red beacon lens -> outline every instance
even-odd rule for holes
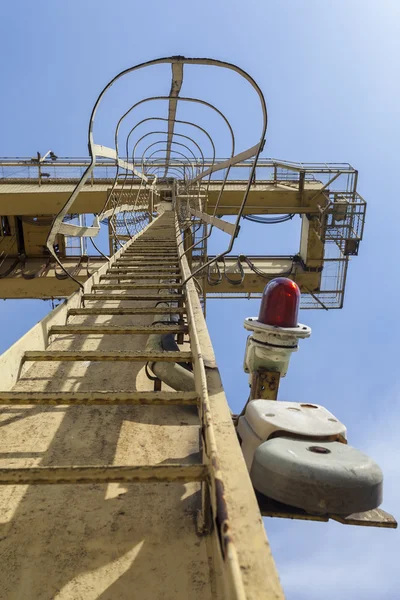
[[[268,283],[264,290],[258,319],[261,323],[273,326],[286,327],[296,327],[297,323],[300,300],[300,291],[298,285],[290,279],[284,278],[276,278]]]

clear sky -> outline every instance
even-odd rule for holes
[[[322,403],[348,426],[349,442],[375,457],[385,473],[385,509],[400,515],[398,448],[400,380],[398,366],[399,312],[398,241],[399,206],[397,196],[399,165],[398,148],[400,136],[399,102],[400,44],[400,4],[395,0],[277,1],[204,0],[198,4],[180,0],[140,2],[94,0],[55,2],[14,0],[0,5],[1,98],[0,156],[29,156],[52,149],[59,156],[86,155],[86,131],[91,108],[99,91],[117,72],[139,62],[167,55],[208,56],[239,64],[255,78],[264,91],[270,116],[264,155],[295,161],[349,162],[359,170],[359,191],[368,202],[366,231],[359,256],[350,265],[344,310],[338,311],[302,311],[301,320],[313,328],[312,338],[303,342],[281,387],[280,399]],[[353,599],[395,600],[400,597],[398,582],[398,532],[346,526],[266,519],[268,535],[288,600]],[[246,336],[242,324],[245,317],[258,314],[258,301],[209,301],[208,321],[229,402],[235,411],[247,400],[247,378],[241,370]],[[49,310],[48,301],[7,301],[0,304],[0,352],[5,349]],[[262,225],[243,226],[238,243],[249,254],[264,247],[270,253],[271,233]],[[252,125],[252,112],[233,95],[230,101],[243,117],[242,130]],[[280,238],[288,253],[293,251],[292,229],[282,226]]]

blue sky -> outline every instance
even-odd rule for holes
[[[322,403],[348,426],[349,442],[372,455],[382,466],[386,479],[384,509],[400,514],[400,497],[397,434],[399,428],[398,307],[400,291],[396,240],[400,213],[397,199],[398,175],[400,36],[400,4],[394,0],[286,1],[228,1],[192,3],[172,0],[147,3],[120,1],[29,2],[16,0],[0,6],[0,40],[2,87],[0,156],[29,156],[52,149],[60,156],[86,155],[87,123],[94,100],[104,84],[119,71],[141,61],[168,55],[209,56],[239,64],[257,80],[265,95],[270,116],[264,155],[299,161],[349,162],[359,170],[359,192],[368,201],[367,224],[360,254],[350,265],[344,310],[338,311],[302,311],[301,320],[313,328],[312,338],[303,342],[281,387],[280,399]],[[340,598],[394,600],[399,597],[397,572],[398,532],[268,519],[266,527],[288,600],[336,600]],[[247,398],[247,378],[241,370],[246,336],[242,325],[244,318],[258,313],[258,301],[209,301],[208,321],[229,402],[235,411]],[[0,302],[0,351],[4,350],[49,310],[49,302]],[[238,242],[250,254],[264,245],[270,253],[269,229],[245,223]],[[243,136],[255,125],[252,107],[242,104],[242,95],[231,95],[229,103],[239,116],[238,125]],[[279,235],[291,253],[294,242],[290,229],[282,225]]]

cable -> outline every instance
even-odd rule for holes
[[[47,272],[50,265],[50,262],[51,258],[49,257],[47,258],[45,263],[34,273],[30,273],[28,274],[24,272],[24,271],[26,264],[26,257],[25,255],[21,255],[20,259],[21,267],[21,273],[22,277],[26,280],[32,280],[43,275]]]
[[[14,261],[4,272],[0,273],[0,279],[4,278],[8,276],[13,273],[18,266],[20,262],[20,259],[18,258],[14,260]]]
[[[90,236],[89,238],[92,244],[98,253],[102,256],[108,261],[110,260],[110,257],[104,254],[97,246],[94,241],[92,237]]]
[[[210,264],[207,271],[207,281],[209,285],[214,286],[218,285],[222,280],[222,275],[217,261],[215,261],[212,265]],[[211,266],[212,266],[216,267],[217,277],[218,278],[214,279],[211,276]]]
[[[229,283],[230,284],[235,286],[242,285],[245,275],[242,264],[241,263],[240,257],[238,257],[237,262],[237,266],[239,267],[240,275],[240,279],[232,279],[228,276],[227,271],[225,257],[223,257],[224,272],[224,276],[225,278]]]
[[[296,213],[286,215],[274,217],[265,217],[258,215],[251,214],[249,215],[243,215],[243,219],[253,222],[261,224],[277,224],[286,222],[293,219]]]
[[[79,273],[82,261],[82,256],[80,256],[79,259],[78,263],[69,271],[59,262],[57,260],[57,264],[59,264],[64,272],[62,273],[57,273],[56,268],[56,263],[54,266],[54,271],[55,277],[59,280],[64,280],[68,278],[69,277],[75,281],[82,289],[84,287],[83,286],[74,276],[78,274]]]
[[[148,361],[145,365],[145,373],[147,377],[150,381],[158,381],[159,379],[158,377],[154,376],[152,376],[149,372],[149,363]]]

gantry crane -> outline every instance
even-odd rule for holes
[[[261,439],[254,445],[247,432],[250,414],[232,415],[223,389],[205,321],[206,298],[262,297],[265,284],[283,276],[302,292],[303,308],[341,308],[349,258],[357,254],[364,227],[365,202],[357,192],[357,171],[347,164],[306,164],[260,158],[267,126],[266,104],[260,88],[243,69],[217,60],[170,57],[138,65],[119,74],[103,89],[91,114],[88,138],[90,159],[59,159],[52,151],[29,159],[9,159],[1,161],[0,202],[0,298],[66,299],[0,357],[2,421],[0,488],[3,525],[1,588],[6,599],[91,598],[190,599],[281,599],[283,595],[260,515],[395,527],[395,519],[371,503],[359,514],[311,510],[259,492],[250,468]],[[260,134],[250,148],[238,151],[233,129],[224,112],[210,102],[181,94],[185,70],[214,68],[230,71],[247,82],[258,100],[261,118]],[[128,107],[116,124],[113,147],[95,143],[94,119],[102,100],[120,79],[159,66],[172,68],[171,88],[168,95],[143,97]],[[250,409],[277,398],[279,379],[288,367],[270,355],[267,367],[253,364],[256,344],[270,344],[270,335],[291,337],[285,327],[297,327],[297,313],[290,324],[262,320],[262,310],[258,321],[247,320],[246,327],[255,333],[246,352],[245,370],[251,374]],[[273,224],[296,216],[302,219],[299,253],[286,256],[234,255],[234,242],[245,219]],[[220,159],[216,153],[218,137],[190,117],[179,118],[179,105],[200,106],[216,114],[230,135],[229,158]],[[325,445],[345,442],[345,426],[330,423]],[[229,240],[221,251],[210,255],[207,242],[217,229]],[[146,118],[136,108],[151,107],[156,101],[168,104],[167,117],[151,111]],[[281,428],[269,424],[268,435],[275,439]]]

